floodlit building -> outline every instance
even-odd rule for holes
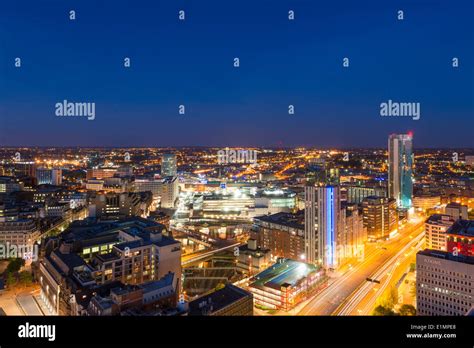
[[[425,223],[425,236],[426,248],[436,250],[442,251],[446,251],[447,243],[447,238],[446,231],[453,225],[455,221],[452,217],[448,215],[438,214],[434,214],[427,219]]]
[[[417,253],[416,260],[416,280],[417,314],[424,316],[458,316],[467,314],[474,304],[474,257],[470,257],[462,255],[458,256],[454,256],[451,252],[439,251],[426,249]]]
[[[315,265],[288,259],[278,259],[277,262],[262,272],[253,277],[248,290],[253,293],[255,305],[256,304],[269,309],[281,309],[286,311],[290,310],[299,303],[307,298],[324,282],[326,278],[322,269]]]
[[[381,197],[366,197],[362,203],[363,211],[364,226],[367,230],[368,240],[374,240],[381,239],[390,237],[390,235],[397,230],[398,226],[397,212],[396,205],[396,201],[393,199]]]
[[[389,136],[388,146],[389,154],[389,174],[388,187],[389,197],[395,199],[399,208],[409,209],[412,207],[413,185],[413,161],[412,134],[393,134]]]

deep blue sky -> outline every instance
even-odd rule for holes
[[[188,0],[16,0],[0,2],[0,145],[164,146],[183,145],[231,146],[235,145],[288,146],[298,145],[352,147],[386,146],[388,133],[414,131],[414,147],[474,147],[474,0],[330,0]],[[421,103],[421,120],[414,121],[409,118],[382,118],[379,114],[379,104],[388,100]],[[55,117],[54,104],[64,100],[96,103],[96,119]],[[132,59],[132,68],[123,69],[123,59],[126,55]],[[296,20],[291,22],[286,19],[289,8],[296,11]],[[177,13],[184,8],[187,17],[185,22],[178,21]],[[342,57],[349,57],[351,66],[347,70],[342,67]],[[405,10],[405,20],[401,22],[396,19],[398,9]],[[460,58],[460,68],[451,67],[452,56]],[[14,67],[14,57],[21,57],[23,66],[19,69]],[[186,115],[178,115],[178,104],[186,104]],[[295,104],[296,114],[291,116],[286,112],[289,104]],[[77,21],[69,21],[68,12],[76,9]],[[240,57],[241,68],[233,68],[233,57]]]

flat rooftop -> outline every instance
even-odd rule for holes
[[[212,306],[212,312],[217,311],[233,303],[234,302],[246,297],[252,297],[253,295],[249,292],[231,284],[227,284],[224,288],[218,290],[194,300],[189,303],[189,315],[202,315],[203,310]]]
[[[269,287],[278,290],[280,290],[282,286],[294,286],[309,275],[320,270],[317,266],[310,264],[289,259],[279,259],[276,263],[254,277],[255,281],[249,287],[262,288]]]
[[[474,237],[474,220],[460,220],[462,219],[458,220],[447,230],[447,234],[452,234],[469,237]]]
[[[464,255],[460,254],[461,255],[455,256],[450,252],[435,250],[430,249],[426,249],[418,252],[417,255],[421,255],[428,256],[436,258],[441,259],[457,262],[465,263],[474,265],[474,257]]]
[[[275,214],[264,216],[255,217],[254,219],[257,220],[280,225],[290,227],[297,229],[304,229],[304,214],[300,213],[293,214],[291,213],[280,212]]]

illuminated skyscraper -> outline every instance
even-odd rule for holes
[[[177,172],[177,162],[176,155],[174,154],[163,154],[162,157],[161,171],[161,175],[164,177],[171,176],[176,176]]]
[[[338,246],[338,242],[343,227],[342,222],[340,192],[340,188],[337,186],[333,186],[326,185],[317,188],[318,196],[318,251],[321,256],[323,267],[330,269],[336,269],[339,263]]]
[[[389,197],[395,199],[399,208],[408,209],[412,207],[413,183],[413,161],[412,138],[412,134],[393,134],[389,136],[388,146],[389,150],[389,183],[388,187]]]

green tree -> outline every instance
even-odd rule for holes
[[[19,273],[20,283],[23,285],[27,286],[32,284],[32,276],[30,272],[26,271],[23,271]]]
[[[7,272],[6,283],[8,287],[12,287],[16,285],[17,281],[17,280],[15,276],[12,272]]]
[[[25,264],[25,260],[21,258],[13,258],[15,259],[10,259],[10,261],[7,267],[7,272],[9,272],[14,273],[19,271]]]
[[[393,316],[397,315],[391,308],[385,307],[381,305],[379,305],[374,309],[373,314],[375,316]]]
[[[400,308],[399,313],[400,315],[405,316],[415,316],[416,314],[416,310],[414,306],[409,304],[403,304]]]

